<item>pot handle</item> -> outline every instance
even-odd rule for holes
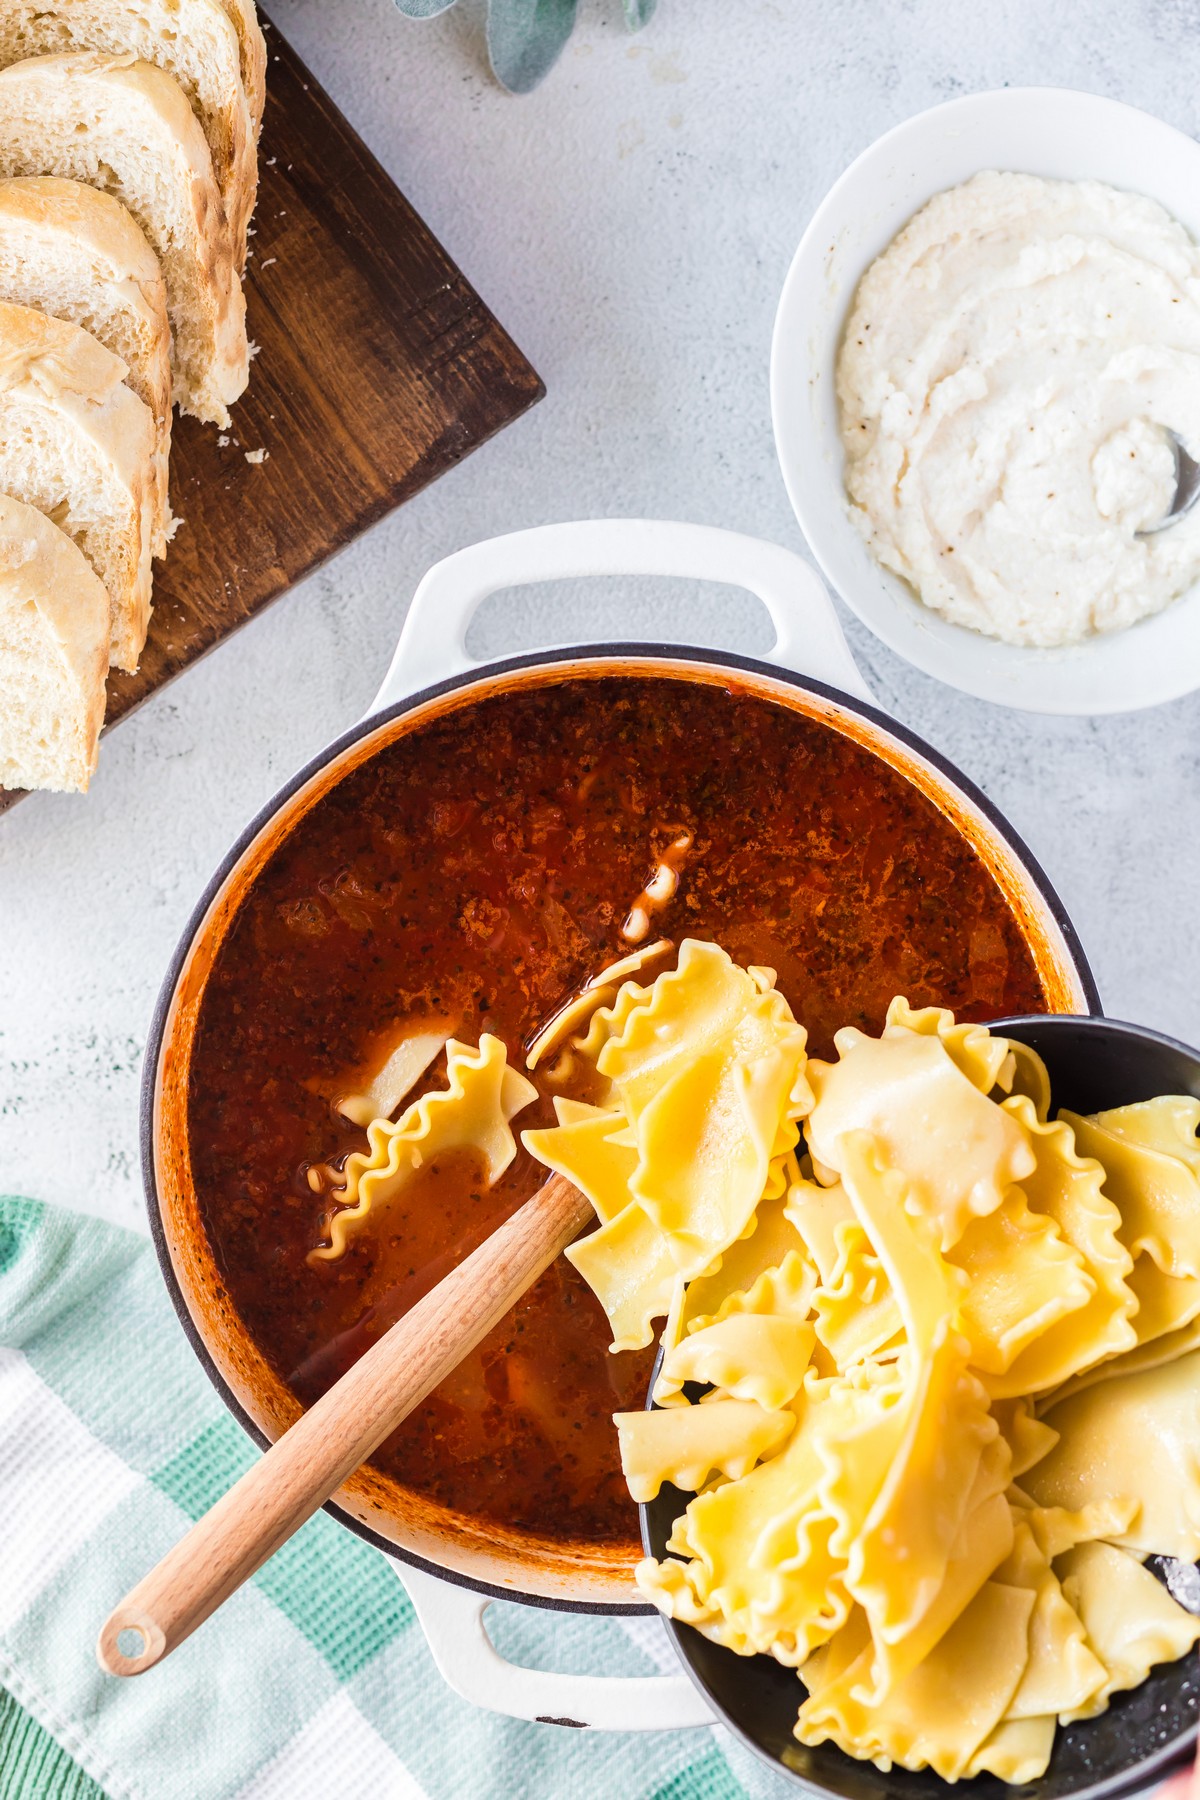
[[[400,1577],[410,1596],[439,1672],[456,1693],[478,1707],[531,1722],[618,1731],[664,1730],[710,1726],[718,1721],[707,1703],[685,1673],[644,1677],[613,1677],[546,1672],[511,1663],[496,1650],[483,1622],[491,1598],[406,1565]]]
[[[369,711],[373,714],[431,685],[477,666],[466,646],[466,633],[476,609],[489,594],[509,587],[586,575],[653,575],[709,580],[748,589],[765,604],[777,632],[771,660],[869,702],[871,696],[849,652],[834,606],[819,577],[800,557],[778,545],[715,527],[654,520],[612,519],[551,524],[487,540],[452,554],[431,568],[416,589],[389,671]]]

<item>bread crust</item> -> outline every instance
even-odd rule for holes
[[[165,0],[4,0],[0,7],[0,68],[39,55],[97,51],[111,56],[133,55],[159,67],[179,81],[206,137],[229,223],[239,270],[244,266],[247,230],[254,206],[257,183],[257,132],[242,77],[242,46],[237,25],[222,0],[173,0],[171,36],[165,37],[160,16]],[[185,78],[178,47],[184,44],[204,45],[213,64],[212,79],[198,84]]]
[[[36,509],[0,493],[0,644],[8,615],[29,608],[37,615],[47,654],[56,663],[61,682],[55,715],[43,723],[44,736],[58,739],[55,771],[47,770],[43,745],[24,744],[8,710],[0,706],[0,783],[10,786],[38,785],[63,790],[85,790],[95,769],[105,706],[105,680],[108,663],[110,609],[108,592],[69,537]]]
[[[181,408],[209,422],[228,425],[228,405],[245,390],[249,363],[244,301],[232,239],[205,138],[178,83],[159,68],[135,57],[82,52],[31,58],[0,71],[0,175],[29,174],[28,163],[53,163],[51,173],[70,176],[107,190],[127,205],[161,259],[174,340],[174,395]],[[186,243],[172,246],[162,220],[140,204],[135,183],[123,177],[121,153],[135,118],[141,137],[161,149],[185,223]],[[184,263],[197,288],[197,317],[184,311],[179,282]],[[31,129],[40,134],[36,149],[27,140]]]
[[[256,140],[260,135],[266,96],[266,68],[267,56],[265,40],[257,15],[255,0],[222,0],[223,7],[237,34],[241,53],[241,71]]]
[[[136,376],[127,370],[126,381],[150,408],[156,422],[154,555],[163,556],[172,525],[168,491],[172,406],[170,335],[165,288],[158,260],[128,210],[108,194],[75,181],[52,177],[20,177],[0,180],[0,301],[31,304],[81,325],[84,319],[26,297],[37,276],[22,284],[26,292],[5,292],[5,253],[36,271],[39,256],[55,250],[86,265],[79,294],[79,311],[87,310],[92,287],[104,287],[137,322],[152,349]]]
[[[120,536],[119,562],[108,583],[112,608],[111,661],[121,669],[136,671],[150,616],[155,426],[150,411],[124,383],[125,364],[82,328],[29,308],[0,303],[0,438],[6,412],[35,408],[82,441],[111,469],[128,499],[127,517]],[[67,535],[86,539],[86,524],[73,518],[68,493]]]

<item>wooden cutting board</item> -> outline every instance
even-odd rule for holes
[[[106,730],[339,549],[535,403],[545,391],[539,377],[350,125],[274,27],[264,18],[268,51],[266,109],[260,149],[260,186],[246,279],[248,335],[259,348],[229,432],[176,416],[171,461],[171,500],[182,523],[155,575],[153,619],[137,675],[110,674]],[[0,790],[0,811],[24,796]],[[251,464],[245,454],[261,450],[266,459]]]

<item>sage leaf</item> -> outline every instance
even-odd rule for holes
[[[657,0],[623,0],[623,7],[626,25],[629,31],[636,32],[644,28],[651,20],[656,10]]]
[[[527,93],[541,81],[557,60],[573,29],[578,0],[490,0],[487,25],[487,47],[492,68],[499,82],[513,94]]]

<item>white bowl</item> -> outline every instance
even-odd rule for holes
[[[978,698],[1034,712],[1092,714],[1139,709],[1169,700],[1200,688],[1200,584],[1151,619],[1066,649],[1044,650],[1008,645],[949,622],[918,602],[909,586],[876,564],[847,513],[834,376],[844,322],[860,277],[913,214],[933,195],[989,168],[1067,179],[1091,178],[1154,198],[1200,240],[1200,144],[1159,120],[1122,103],[1070,90],[1031,88],[994,91],[953,100],[902,123],[867,149],[839,179],[816,212],[794,256],[779,303],[772,344],[771,401],[777,449],[787,489],[801,527],[827,579],[856,614],[893,650],[920,669]]]

